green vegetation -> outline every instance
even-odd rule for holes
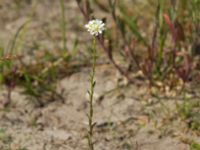
[[[20,88],[29,101],[38,109],[43,108],[52,102],[59,101],[64,104],[66,96],[62,90],[58,90],[58,81],[70,76],[79,71],[85,67],[91,67],[92,69],[90,76],[89,104],[87,104],[89,109],[88,118],[89,129],[87,137],[90,150],[94,150],[95,141],[93,137],[95,125],[94,118],[95,109],[93,110],[95,81],[95,68],[98,64],[108,62],[120,73],[120,77],[125,78],[127,85],[134,85],[138,81],[142,86],[147,87],[149,96],[155,98],[162,107],[165,107],[165,101],[159,96],[163,94],[165,99],[182,99],[179,101],[174,100],[175,109],[173,113],[179,119],[186,125],[188,132],[196,133],[200,133],[200,114],[199,110],[200,104],[198,93],[199,89],[200,70],[200,64],[199,60],[200,52],[200,11],[200,0],[156,0],[129,2],[122,0],[76,0],[77,17],[70,22],[66,7],[68,2],[64,0],[59,0],[59,13],[51,18],[59,17],[60,22],[53,22],[56,26],[55,32],[51,34],[45,29],[45,25],[49,22],[43,22],[44,29],[41,29],[41,37],[46,33],[50,38],[57,36],[49,45],[55,41],[56,46],[52,49],[44,48],[35,40],[28,50],[26,38],[28,38],[31,27],[36,28],[34,23],[39,21],[33,18],[37,12],[36,5],[39,1],[33,4],[33,0],[24,0],[23,2],[18,0],[13,0],[14,7],[16,12],[21,11],[25,4],[30,7],[30,12],[24,14],[24,19],[20,24],[14,33],[10,35],[10,41],[7,41],[7,45],[0,41],[0,84],[7,91],[3,98],[7,101],[1,105],[2,111],[8,108],[12,107],[12,94],[16,88]],[[93,36],[95,43],[90,43],[90,37],[85,32],[84,23],[94,19],[95,18],[101,19],[106,26],[106,30],[97,36]],[[5,144],[11,144],[12,138],[2,129],[0,129],[0,140]],[[193,142],[190,146],[190,150],[200,150],[200,144]],[[166,120],[170,120],[171,114],[170,109],[166,108],[160,111],[167,110]],[[25,148],[20,148],[16,150],[28,150]],[[125,147],[132,147],[125,143]],[[153,109],[152,114],[157,113]],[[34,36],[29,39],[34,40]],[[70,29],[75,31],[74,34]]]

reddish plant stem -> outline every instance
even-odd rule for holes
[[[129,77],[128,73],[123,70],[115,61],[112,56],[112,54],[110,54],[109,50],[105,45],[103,39],[97,38],[99,44],[100,44],[104,51],[107,55],[110,61],[113,65],[120,73],[121,75],[125,76],[130,83],[133,83],[133,80]]]

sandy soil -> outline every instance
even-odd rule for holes
[[[94,118],[96,123],[95,132],[95,147],[99,150],[108,150],[113,149],[120,150],[124,149],[155,150],[178,150],[176,149],[185,150],[189,149],[188,145],[181,142],[181,138],[188,137],[181,132],[185,128],[179,120],[164,123],[164,114],[159,114],[163,108],[160,104],[150,105],[154,102],[150,102],[143,100],[145,92],[142,87],[133,86],[126,88],[119,87],[118,82],[112,79],[118,74],[109,66],[100,66],[98,70],[96,78],[97,80],[97,85],[95,93],[95,97],[96,97],[94,106],[95,114]],[[6,110],[0,112],[1,120],[0,125],[5,131],[2,139],[4,139],[1,143],[1,149],[6,149],[6,146],[10,146],[12,150],[22,147],[26,148],[29,150],[58,150],[80,150],[87,149],[87,141],[85,137],[87,126],[87,119],[86,114],[88,108],[86,90],[89,85],[87,79],[89,69],[83,69],[82,71],[60,81],[59,86],[65,89],[65,99],[64,103],[58,100],[49,104],[42,108],[38,108],[34,107],[33,103],[27,99],[24,95],[20,94],[20,89],[16,90],[12,95],[12,107]],[[173,101],[171,99],[165,102],[167,109]],[[153,112],[153,108],[155,112],[154,117],[149,114]]]
[[[111,65],[107,64],[97,66],[97,72],[96,77],[97,85],[95,90],[94,119],[96,123],[95,130],[95,150],[190,150],[189,141],[194,140],[200,143],[200,138],[192,132],[188,130],[186,124],[177,115],[175,102],[181,102],[182,98],[161,98],[149,97],[147,88],[141,83],[137,85],[126,85],[126,82]],[[87,119],[86,115],[88,110],[87,95],[87,90],[89,86],[88,77],[90,69],[86,67],[81,69],[80,71],[62,79],[57,84],[57,91],[64,90],[64,101],[59,99],[42,107],[36,107],[29,97],[23,94],[21,88],[17,87],[12,94],[12,102],[9,108],[0,110],[0,150],[87,150],[87,141],[85,136],[87,131]],[[31,4],[23,2],[19,8],[12,2],[15,0],[7,0],[5,1],[0,1],[0,39],[3,47],[7,47],[8,40],[12,38],[16,31],[23,22],[27,20],[27,16],[34,12],[31,24],[29,25],[22,51],[25,53],[30,53],[35,50],[51,49],[50,50],[61,48],[61,34],[59,20],[60,9],[58,10],[59,5],[58,1],[48,0],[43,0],[35,4]],[[80,25],[82,17],[77,15],[75,19],[72,14],[77,14],[78,10],[74,1],[70,0],[66,2],[67,15],[69,36],[70,41],[75,40],[77,34],[84,35],[81,31]],[[0,101],[4,101],[6,92],[3,86],[0,93]],[[87,39],[78,36],[79,40],[82,42]],[[31,8],[35,5],[35,10]]]

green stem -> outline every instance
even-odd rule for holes
[[[97,56],[96,55],[96,39],[94,36],[93,41],[93,48],[91,53],[92,59],[92,70],[90,76],[90,84],[89,99],[89,112],[88,119],[89,125],[88,138],[88,142],[89,148],[90,150],[94,150],[93,139],[93,126],[94,128],[93,119],[93,104],[94,96],[95,80],[95,76],[96,60]]]
[[[67,49],[67,43],[66,32],[66,28],[65,13],[65,9],[64,0],[60,0],[61,9],[62,17],[61,25],[62,27],[62,34],[63,46],[63,50],[66,51]]]

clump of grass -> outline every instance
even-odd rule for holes
[[[198,3],[196,0],[191,3],[188,2],[185,6],[184,12],[188,12],[186,13],[182,13],[180,8],[187,1],[182,1],[176,2],[163,0],[155,2],[148,2],[154,4],[152,6],[154,10],[154,18],[152,19],[146,20],[148,24],[153,25],[151,32],[139,25],[139,17],[133,9],[128,7],[126,3],[122,1],[110,0],[107,3],[96,0],[92,3],[89,1],[76,0],[81,12],[87,21],[93,17],[94,12],[92,4],[96,4],[100,9],[112,17],[115,25],[112,29],[114,32],[110,34],[106,35],[107,44],[105,43],[105,39],[98,39],[99,44],[101,45],[108,58],[113,65],[121,74],[127,78],[129,82],[133,82],[134,80],[131,76],[131,71],[130,67],[136,65],[137,67],[143,74],[149,82],[150,86],[156,85],[156,81],[160,81],[171,88],[178,85],[179,83],[174,84],[174,81],[181,79],[185,86],[185,83],[190,81],[193,68],[193,59],[190,48],[191,42],[196,40],[190,36],[195,33],[198,20],[198,15],[195,11],[189,15],[186,15],[190,11],[190,7],[195,8]],[[122,57],[127,62],[130,64],[128,68],[124,67],[117,63],[113,53],[113,51]],[[144,55],[137,51],[140,51],[139,46],[145,51]],[[187,26],[193,26],[191,33]],[[187,18],[187,23],[185,23],[183,18]],[[113,34],[116,32],[121,34]],[[146,35],[142,33],[147,33]]]
[[[0,139],[3,144],[5,144],[5,146],[1,146],[0,144],[0,148],[2,149],[10,149],[10,146],[13,140],[13,138],[9,135],[7,134],[5,129],[0,128]]]
[[[70,62],[76,57],[77,53],[78,42],[77,39],[74,43],[74,47],[72,53],[73,54],[69,54],[67,49],[66,26],[64,0],[60,0],[62,18],[61,21],[62,38],[63,44],[63,50],[65,51],[58,52],[59,54],[55,56],[54,53],[49,52],[45,51],[42,58],[37,56],[31,57],[36,60],[37,64],[29,64],[23,61],[24,56],[21,50],[23,48],[24,38],[27,32],[28,26],[31,21],[35,11],[36,5],[33,6],[33,11],[26,21],[18,28],[12,39],[8,44],[7,48],[5,49],[2,48],[0,52],[0,71],[1,69],[0,78],[0,82],[6,84],[7,90],[7,101],[5,107],[9,105],[11,101],[12,92],[16,84],[20,86],[24,89],[23,93],[27,95],[37,106],[41,107],[56,99],[63,101],[62,92],[58,93],[56,90],[56,82],[59,73],[59,78],[64,76],[64,74],[70,74],[78,69],[80,63],[75,63],[71,67]],[[66,67],[70,68],[72,69],[66,71]],[[42,98],[45,101],[41,101]]]
[[[180,115],[184,121],[185,122],[187,123],[188,128],[189,128],[195,131],[200,131],[200,114],[198,110],[199,106],[200,106],[200,102],[197,100],[195,100],[195,101],[190,98],[187,98],[185,95],[183,99],[184,100],[181,104],[177,104],[177,108]],[[187,95],[186,91],[184,94]]]
[[[200,144],[195,142],[192,142],[190,146],[190,149],[193,150],[200,150]]]
[[[14,35],[13,39],[9,42],[7,48],[5,49],[1,49],[0,55],[1,59],[0,66],[1,73],[0,78],[0,83],[5,83],[5,84],[7,88],[7,92],[6,101],[4,105],[6,107],[10,104],[12,92],[16,84],[16,79],[13,79],[16,77],[17,67],[15,63],[14,65],[14,60],[21,60],[21,56],[19,51],[18,53],[17,51],[22,44],[20,40],[18,39],[22,39],[26,31],[27,26],[30,21],[31,20],[28,20],[19,27]],[[7,72],[11,72],[11,75],[7,77],[5,77],[5,74],[7,74]]]

